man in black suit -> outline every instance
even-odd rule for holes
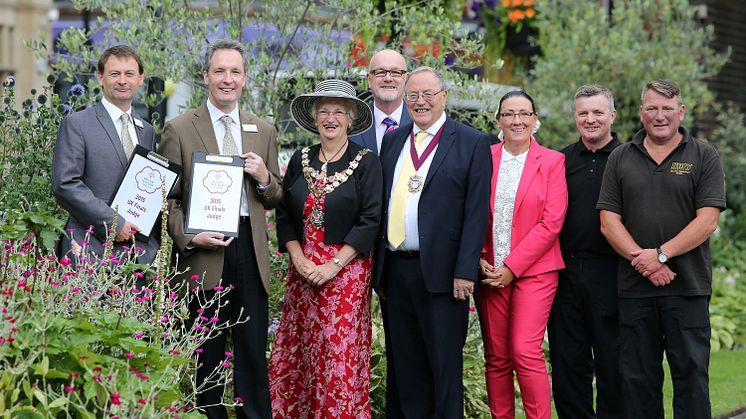
[[[371,108],[374,120],[373,126],[363,133],[349,137],[350,140],[379,154],[383,137],[387,133],[401,126],[408,124],[412,121],[403,103],[404,87],[407,76],[407,66],[406,61],[402,55],[396,51],[389,49],[383,49],[372,56],[370,63],[367,78],[369,87],[374,99]]]
[[[488,218],[491,171],[489,140],[487,135],[454,121],[445,114],[447,91],[438,72],[428,67],[419,67],[411,73],[405,87],[408,111],[414,121],[388,134],[384,138],[381,156],[385,186],[381,232],[376,251],[378,256],[374,287],[385,299],[382,303],[387,344],[387,417],[392,418],[458,418],[463,416],[462,353],[467,331],[468,298],[473,291]]]
[[[100,256],[115,218],[115,211],[109,206],[135,146],[140,145],[150,150],[155,147],[153,127],[135,115],[131,105],[137,92],[144,82],[143,63],[135,51],[127,45],[116,45],[105,50],[98,63],[98,80],[103,92],[103,100],[82,111],[72,113],[64,119],[60,127],[54,152],[52,168],[52,190],[59,204],[68,211],[69,217],[65,229],[69,233],[61,238],[59,251],[61,255],[73,258],[81,254],[82,243],[86,240],[89,251]],[[139,227],[118,214],[115,235],[115,251],[120,251],[125,245],[137,250],[139,263],[150,263],[154,260],[159,244],[159,228],[153,228],[152,237],[145,241],[137,239],[133,247],[134,231],[140,231]]]

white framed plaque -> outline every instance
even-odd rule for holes
[[[243,160],[237,156],[212,155],[202,152],[193,152],[192,159],[191,187],[185,222],[185,233],[195,234],[205,231],[219,232],[229,237],[237,237],[240,217],[240,208],[244,176],[243,168],[244,164]]]
[[[124,219],[138,226],[141,230],[136,234],[137,238],[144,241],[148,240],[161,212],[164,186],[167,194],[171,191],[181,171],[181,166],[137,144],[134,150],[124,174],[120,181],[116,192],[110,204]]]

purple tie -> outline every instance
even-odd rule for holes
[[[391,118],[390,117],[386,117],[382,122],[386,127],[385,133],[383,134],[386,134],[392,131],[397,128],[397,122]]]

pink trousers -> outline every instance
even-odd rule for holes
[[[476,299],[484,345],[488,399],[492,417],[513,419],[515,415],[515,401],[513,371],[516,373],[521,392],[526,419],[551,419],[551,390],[542,348],[542,344],[553,300],[558,284],[558,271],[552,271],[534,276],[518,278],[509,287],[496,289],[483,286],[479,288]]]

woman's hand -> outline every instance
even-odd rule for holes
[[[318,287],[323,285],[336,276],[342,268],[331,261],[329,261],[321,265],[316,265],[312,272],[307,278],[310,284]]]
[[[491,287],[496,288],[503,288],[508,286],[512,283],[515,278],[515,276],[509,268],[505,265],[501,265],[501,266],[497,268],[491,267],[490,275],[485,275],[486,279],[482,280],[482,283]],[[480,266],[482,265],[480,261]],[[489,264],[486,265],[489,267]]]
[[[317,265],[302,254],[290,258],[294,267],[299,274],[308,280],[309,275],[314,271]]]
[[[480,267],[480,272],[483,278],[486,278],[481,282],[486,283],[487,279],[495,279],[497,274],[495,267],[491,265],[483,259],[480,259],[479,263]]]

